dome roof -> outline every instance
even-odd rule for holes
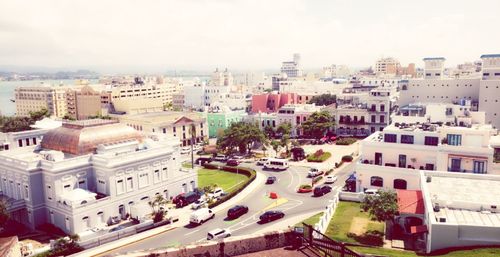
[[[40,146],[45,149],[55,150],[76,155],[82,155],[95,152],[98,145],[103,144],[115,143],[132,140],[142,141],[142,136],[134,129],[126,125],[113,120],[93,119],[95,120],[83,120],[64,123],[61,127],[51,130],[44,135]]]

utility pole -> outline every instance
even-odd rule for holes
[[[192,167],[190,168],[194,169],[194,152],[193,154],[194,149],[194,145],[195,129],[195,124],[192,124],[191,127],[190,131],[191,133],[191,161]]]

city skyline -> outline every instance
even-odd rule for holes
[[[332,1],[307,2],[298,0],[285,2],[215,1],[153,1],[146,4],[126,1],[101,3],[82,1],[68,3],[55,1],[41,3],[3,2],[4,8],[0,12],[0,67],[43,67],[47,69],[90,69],[102,72],[163,72],[167,70],[209,70],[227,67],[235,70],[278,69],[282,61],[290,60],[294,52],[302,53],[303,69],[315,69],[332,64],[345,64],[356,68],[372,66],[379,57],[396,57],[404,65],[413,62],[419,67],[423,66],[422,58],[429,56],[442,56],[447,58],[447,65],[451,66],[468,61],[477,61],[481,54],[498,52],[499,36],[492,33],[500,20],[493,12],[500,7],[500,3],[493,1],[481,1],[481,5],[464,1],[453,1],[406,3],[386,1],[382,4],[363,1],[363,9],[350,2]]]

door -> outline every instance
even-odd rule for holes
[[[399,167],[401,168],[405,168],[406,166],[406,155],[399,155]]]
[[[461,159],[457,158],[452,158],[451,160],[451,164],[450,171],[459,172],[461,169]]]
[[[476,173],[486,173],[485,166],[485,162],[483,161],[474,161],[473,164],[473,172]]]
[[[375,153],[375,165],[382,165],[382,153]]]
[[[126,214],[125,207],[124,205],[120,205],[119,208],[119,213],[122,219],[125,219],[126,218]]]

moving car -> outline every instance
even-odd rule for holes
[[[227,213],[227,217],[230,219],[234,219],[238,218],[243,215],[247,213],[248,213],[248,207],[243,205],[237,205],[229,209]]]
[[[275,211],[271,210],[273,211],[267,211],[260,216],[259,218],[262,223],[267,222],[273,221],[284,217],[285,215],[282,211],[274,210]]]
[[[208,194],[208,197],[211,199],[217,199],[221,197],[223,194],[224,196],[224,190],[222,188],[218,187],[216,188],[215,188],[213,192]]]
[[[216,161],[222,162],[226,162],[228,160],[227,156],[219,154],[215,156],[214,159]]]
[[[211,209],[207,208],[201,208],[191,213],[190,218],[190,224],[198,225],[202,224],[208,220],[214,218],[215,214]]]
[[[226,164],[229,166],[237,166],[239,165],[239,161],[235,159],[229,159]]]
[[[211,157],[200,157],[196,159],[195,162],[196,164],[201,165],[206,164],[204,163],[209,163],[213,160],[212,159]]]
[[[201,192],[189,192],[179,196],[176,202],[176,207],[179,208],[183,207],[195,202],[196,201],[201,198]]]
[[[266,184],[274,184],[274,182],[278,179],[274,176],[269,176],[266,181]]]
[[[218,228],[213,230],[209,232],[208,232],[207,236],[207,240],[219,239],[224,238],[231,236],[231,231],[228,229],[222,229]]]
[[[261,159],[257,160],[256,165],[261,166],[262,166],[270,159],[268,158],[259,158]]]
[[[288,160],[286,159],[281,159],[269,158],[267,162],[264,165],[264,169],[277,170],[286,170],[289,166]]]
[[[311,168],[309,172],[308,173],[308,177],[312,177],[311,178],[322,175],[325,172],[318,170],[320,169],[315,168]]]
[[[232,154],[231,159],[239,160],[243,160],[244,158],[244,156],[238,155],[233,155]]]
[[[329,175],[325,177],[325,183],[330,184],[332,184],[336,182],[337,180],[337,176],[331,175]]]
[[[202,197],[204,198],[201,198],[195,201],[191,206],[191,208],[195,210],[205,206],[208,202],[206,198]]]
[[[313,191],[314,196],[322,196],[330,192],[331,192],[332,188],[330,186],[326,185],[322,185],[315,187]]]

